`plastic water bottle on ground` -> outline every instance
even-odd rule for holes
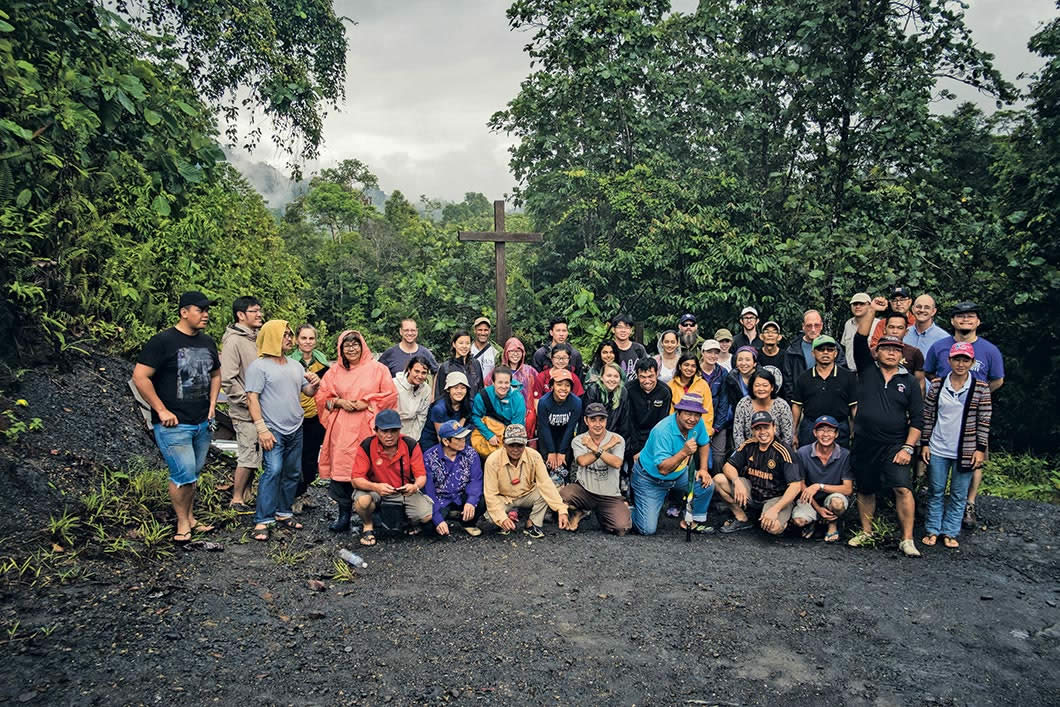
[[[339,552],[341,559],[348,563],[350,565],[356,568],[367,568],[367,564],[362,557],[343,547]]]

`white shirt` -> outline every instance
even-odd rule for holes
[[[962,426],[964,405],[973,382],[972,375],[968,375],[963,386],[958,390],[952,387],[951,375],[947,375],[938,396],[937,417],[929,444],[930,453],[946,459],[959,459],[958,445]]]
[[[496,349],[487,342],[484,350],[477,346],[477,342],[473,342],[470,349],[471,358],[477,359],[481,367],[484,381],[491,373],[496,365]],[[478,355],[480,351],[484,352]]]

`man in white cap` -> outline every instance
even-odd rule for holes
[[[483,380],[487,379],[495,367],[497,350],[490,342],[491,322],[487,316],[480,316],[474,320],[472,329],[473,333],[473,339],[470,351],[471,357],[479,362],[482,370]]]
[[[868,310],[872,298],[866,292],[859,292],[852,296],[849,302],[851,310],[853,316],[845,322],[840,342],[843,350],[847,368],[852,371],[856,371],[856,366],[853,351],[854,336],[858,329],[857,319]],[[880,318],[875,317],[871,326],[875,327]]]
[[[732,350],[737,352],[741,346],[752,346],[757,349],[760,349],[763,343],[757,328],[758,318],[758,312],[753,306],[746,306],[741,311],[739,321],[742,330],[733,337]]]

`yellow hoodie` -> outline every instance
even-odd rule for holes
[[[259,357],[270,356],[284,356],[283,345],[283,338],[284,334],[288,329],[288,323],[284,320],[270,320],[262,326],[257,335],[256,342],[257,351]]]

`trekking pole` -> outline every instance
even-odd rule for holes
[[[692,502],[694,491],[695,476],[693,473],[693,468],[690,463],[688,471],[689,483],[686,498],[686,505],[685,509],[686,515],[686,542],[691,542],[692,536],[693,515]]]

